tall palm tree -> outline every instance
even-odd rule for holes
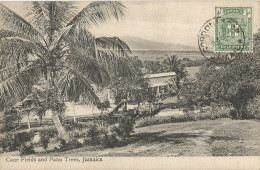
[[[68,95],[70,80],[74,80],[75,88],[73,99],[77,98],[79,94],[84,94],[90,101],[97,102],[99,100],[93,89],[93,85],[98,86],[104,86],[109,82],[111,73],[118,74],[123,74],[132,71],[127,62],[127,54],[131,52],[127,44],[116,37],[104,37],[96,38],[87,30],[94,26],[98,26],[112,18],[119,19],[124,15],[125,6],[120,2],[92,2],[76,14],[75,2],[58,2],[51,1],[47,2],[27,2],[28,8],[26,18],[23,18],[16,13],[0,3],[0,24],[4,26],[0,31],[0,64],[3,68],[0,68],[0,110],[6,107],[11,106],[27,97],[31,92],[33,86],[37,83],[45,84],[46,98],[46,109],[53,113],[53,121],[59,133],[60,137],[68,141],[70,138],[62,126],[58,116],[59,108],[51,107],[47,97],[53,92],[57,99],[60,96],[66,98]]]

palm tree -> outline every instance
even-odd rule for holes
[[[3,27],[0,31],[0,64],[2,67],[0,70],[0,109],[12,106],[26,98],[31,92],[34,85],[38,83],[45,84],[46,98],[46,110],[52,112],[53,117],[53,121],[59,133],[59,137],[67,141],[71,139],[66,132],[59,119],[59,107],[50,107],[50,102],[48,102],[49,95],[54,95],[55,97],[72,98],[70,94],[73,94],[73,99],[77,98],[79,94],[83,94],[89,100],[95,102],[99,101],[98,97],[93,89],[93,85],[98,86],[105,86],[109,82],[111,73],[120,74],[131,72],[128,62],[127,57],[130,50],[126,43],[115,37],[110,38],[106,37],[95,38],[88,30],[94,26],[98,26],[112,18],[120,19],[124,14],[125,6],[119,2],[92,2],[76,14],[75,2],[61,2],[48,1],[44,2],[26,2],[29,8],[25,19],[16,13],[0,3],[0,22]],[[73,93],[69,92],[70,84],[69,80],[73,80],[75,85]]]
[[[167,65],[166,66],[167,71],[174,72],[176,73],[176,78],[173,80],[171,81],[174,81],[176,86],[177,97],[179,97],[178,94],[181,89],[181,80],[185,78],[187,75],[187,71],[185,69],[185,65],[180,62],[182,61],[178,59],[176,55],[173,55],[167,58],[163,61],[163,64]]]

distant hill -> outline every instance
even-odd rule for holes
[[[141,38],[126,36],[120,36],[122,37],[118,37],[127,43],[129,45],[130,49],[135,50],[151,49],[152,50],[196,50],[199,48],[192,46],[178,44],[164,43],[156,42],[148,40],[146,40]]]

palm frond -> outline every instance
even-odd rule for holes
[[[134,69],[128,55],[132,52],[131,51],[128,45],[117,37],[101,37],[95,39],[96,57],[99,63],[100,62],[108,71],[109,69],[110,74],[119,74],[123,76],[130,76],[134,73]]]
[[[38,41],[42,40],[41,35],[32,25],[23,18],[8,8],[1,4],[0,5],[0,21],[2,22],[3,26],[18,33],[28,37],[29,39],[34,40],[38,40]]]
[[[30,57],[31,58],[35,58],[34,60],[37,58],[31,54],[39,53],[43,53],[46,51],[45,50],[33,42],[26,39],[24,39],[17,37],[11,37],[9,38],[0,39],[0,65],[3,67],[7,67],[11,65],[20,63],[21,62],[28,61]]]
[[[102,66],[106,69],[108,70],[111,75],[115,75],[128,76],[128,77],[132,76],[135,71],[133,66],[131,62],[128,57],[129,56],[121,56],[115,53],[115,52],[108,49],[101,48],[97,48],[97,52],[96,57],[97,55],[97,60],[100,64]]]
[[[59,30],[55,38],[52,43],[51,43],[49,48],[50,50],[50,51],[54,49],[61,40],[64,39],[71,30],[73,27],[73,25],[68,26],[64,27],[60,30]]]
[[[66,63],[65,65],[76,70],[81,73],[91,81],[89,82],[100,86],[106,86],[108,83],[110,79],[110,76],[106,69],[99,64],[92,56],[88,56],[70,55],[66,57],[65,62]]]
[[[113,2],[105,1],[97,1],[91,3],[80,11],[68,24],[68,25],[77,24],[81,24],[85,26],[86,28],[90,28],[94,26],[99,26],[100,23],[104,23],[108,20],[112,18],[112,17],[117,19],[117,20],[124,15],[125,6],[120,2],[112,1]]]
[[[6,106],[11,106],[24,99],[31,92],[32,88],[33,85],[38,81],[41,76],[38,66],[32,65],[22,71],[18,72],[17,72],[8,78],[3,81],[0,82],[0,102],[1,106],[5,107]]]
[[[23,62],[19,62],[21,63],[14,64],[7,67],[3,67],[5,68],[0,69],[0,82],[2,82],[10,77],[26,68],[26,63]]]
[[[66,100],[73,101],[78,101],[80,96],[83,95],[86,97],[87,95],[88,100],[89,100],[95,103],[99,102],[99,99],[96,94],[95,91],[90,83],[91,81],[84,75],[74,69],[71,68],[66,66],[60,66],[69,70],[59,79],[58,86],[60,90],[61,97]]]
[[[30,22],[40,30],[42,30],[45,32],[50,30],[47,30],[51,27],[55,30],[57,31],[65,25],[74,14],[75,9],[74,2],[65,1],[59,2],[50,2],[52,1],[47,2],[34,1],[30,2],[27,2],[27,7],[28,11],[27,16],[30,18]]]
[[[118,55],[123,56],[127,56],[130,52],[131,54],[131,51],[128,45],[123,41],[117,37],[100,37],[95,39],[97,47],[97,48],[101,48],[110,50],[117,54]]]
[[[33,44],[34,44],[31,48],[35,47],[36,44],[37,46],[37,48],[41,48],[41,50],[47,51],[47,50],[43,44],[41,42],[33,40],[22,34],[9,30],[4,29],[0,29],[0,39],[6,39],[21,40],[25,41],[30,42]]]
[[[69,30],[66,34],[63,35],[63,40],[64,40],[66,44],[68,44],[73,54],[89,56],[94,56],[95,54],[94,36],[85,28],[78,25],[73,25],[72,27],[68,26]]]

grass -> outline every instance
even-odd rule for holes
[[[226,118],[213,120],[204,120],[191,122],[171,123],[139,128],[134,129],[135,133],[132,134],[130,138],[128,138],[124,146],[114,148],[106,149],[96,146],[88,146],[63,152],[38,153],[38,155],[57,156],[96,156],[100,157],[111,156],[158,156],[162,157],[181,156],[260,156],[260,124],[259,120],[233,120]],[[19,154],[18,153],[4,153],[6,156]]]

